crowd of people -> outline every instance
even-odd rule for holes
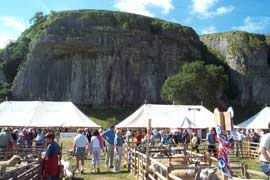
[[[80,173],[84,173],[84,162],[88,154],[91,155],[92,167],[92,172],[96,173],[100,173],[100,158],[102,151],[106,157],[105,161],[106,167],[116,173],[120,172],[120,166],[123,153],[124,140],[128,141],[130,138],[135,139],[136,147],[140,147],[141,145],[146,143],[146,136],[147,132],[146,129],[131,132],[128,128],[123,136],[123,130],[116,129],[113,125],[109,129],[103,130],[101,129],[92,131],[88,128],[84,129],[78,129],[77,134],[74,140],[73,152],[76,157],[76,165],[77,169]],[[14,149],[27,147],[46,148],[45,153],[43,156],[44,162],[43,175],[52,179],[57,176],[57,171],[55,169],[59,159],[60,149],[58,142],[60,134],[59,130],[53,133],[52,129],[28,128],[17,129],[7,128],[2,128],[0,134],[0,151],[5,152]],[[190,143],[192,150],[198,152],[202,137],[201,131],[188,129],[152,129],[150,135],[150,146],[163,145],[167,145],[187,147]],[[237,129],[234,135],[234,140],[237,155],[242,155],[242,147],[243,141],[247,140],[251,142],[258,143],[265,133],[261,131],[240,129]],[[217,148],[216,146],[217,140],[215,128],[211,128],[206,135],[206,142],[208,146],[208,152],[214,156],[217,156]],[[270,157],[268,153],[266,153],[270,146],[270,136],[261,141],[260,150],[261,154],[260,158],[261,162],[261,166],[265,168],[266,163],[270,162]],[[265,172],[269,170],[270,175],[270,169],[268,169],[263,171]]]
[[[95,174],[100,172],[100,157],[102,151],[106,154],[105,163],[108,169],[112,169],[116,173],[120,172],[120,166],[123,153],[124,140],[129,141],[130,138],[134,138],[137,147],[146,142],[147,130],[131,132],[128,128],[124,136],[122,130],[116,130],[114,126],[112,126],[104,131],[102,129],[92,132],[88,129],[78,129],[78,134],[74,139],[74,146],[73,150],[77,161],[77,170],[84,174],[84,161],[88,153],[92,156],[92,170]],[[190,143],[193,151],[199,152],[199,145],[200,145],[202,136],[200,131],[193,131],[186,129],[152,129],[150,137],[150,145],[154,146],[157,145],[179,145],[185,147]],[[270,137],[269,133],[266,134],[261,132],[259,133],[254,130],[237,129],[234,133],[234,139],[236,147],[236,153],[241,153],[242,149],[242,144],[245,139],[256,143],[260,142],[259,153],[260,151],[260,166],[262,170],[266,175],[270,176],[270,157],[269,153],[270,147]],[[210,128],[208,133],[206,135],[206,140],[208,147],[208,152],[217,158],[217,146],[216,148],[217,137],[216,128]],[[55,159],[57,153],[59,153],[59,145],[54,140],[54,136],[46,134],[44,138],[49,138],[49,144],[46,151],[45,157],[51,157],[51,162],[56,162]],[[35,137],[37,143],[38,141],[39,133]],[[270,130],[270,123],[269,128]]]
[[[46,133],[51,132],[53,132],[53,130],[48,128],[40,129],[42,128],[23,128],[19,129],[15,128],[5,127],[0,130],[0,151],[3,152],[20,148],[30,148],[34,146],[37,148],[44,148],[45,144],[45,137]],[[58,131],[54,133],[57,140],[59,139],[59,131]]]
[[[89,153],[92,157],[92,173],[100,173],[100,160],[101,152],[106,153],[106,158],[105,163],[108,169],[112,169],[114,173],[120,172],[120,167],[121,161],[123,154],[123,148],[124,140],[122,136],[122,132],[119,130],[115,130],[115,126],[111,126],[110,128],[104,131],[102,129],[96,130],[92,133],[91,131],[86,130],[78,129],[78,135],[74,139],[74,144],[73,151],[76,158],[77,164],[76,168],[80,173],[84,173],[84,161]]]

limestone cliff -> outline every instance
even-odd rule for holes
[[[31,48],[26,61],[20,69],[14,80],[12,92],[14,99],[18,99],[31,100],[40,98],[44,100],[71,100],[78,104],[103,105],[126,105],[139,104],[143,103],[145,99],[153,103],[160,102],[160,89],[165,79],[170,75],[174,74],[179,70],[179,66],[184,63],[196,59],[201,59],[202,54],[201,49],[202,44],[197,35],[192,29],[184,26],[142,16],[124,13],[101,11],[68,11],[53,14],[49,18],[44,29],[31,44]]]
[[[270,49],[266,39],[265,35],[252,34],[244,32],[229,32],[227,33],[219,33],[201,36],[200,39],[207,45],[208,49],[216,54],[229,65],[230,69],[230,74],[231,78],[236,84],[240,92],[236,102],[240,102],[241,105],[247,105],[247,103],[253,102],[257,104],[270,104],[270,98],[269,94],[270,90]]]

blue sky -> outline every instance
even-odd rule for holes
[[[0,3],[0,48],[3,48],[9,42],[16,39],[29,25],[29,21],[37,11],[41,11],[48,14],[51,11],[56,11],[76,9],[99,9],[114,10],[134,13],[159,18],[178,23],[194,28],[198,34],[204,34],[216,32],[224,32],[228,31],[239,30],[257,33],[270,33],[270,0],[6,0],[8,1],[2,0]]]

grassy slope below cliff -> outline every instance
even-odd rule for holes
[[[87,107],[80,107],[81,110],[92,120],[96,123],[100,125],[104,128],[107,128],[120,122],[123,120],[135,111],[138,107],[130,108],[113,108],[95,109]]]

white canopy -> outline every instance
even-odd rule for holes
[[[115,127],[123,127],[136,128],[147,127],[148,119],[152,119],[152,127],[159,128],[206,128],[215,126],[214,115],[208,110],[205,107],[201,106],[174,105],[164,105],[148,104],[144,104],[132,114],[124,120]]]
[[[32,127],[96,127],[96,128],[100,127],[92,121],[84,114],[71,102],[59,102],[37,101],[6,101],[0,104],[0,126]]]
[[[241,123],[236,126],[238,128],[257,129],[268,129],[268,124],[270,121],[270,107],[266,107],[259,112],[247,120]]]

